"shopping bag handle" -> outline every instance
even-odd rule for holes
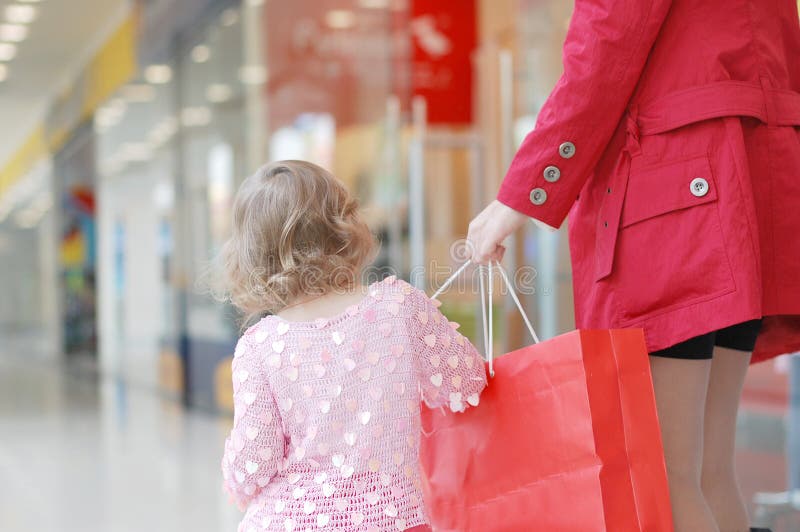
[[[479,276],[484,346],[484,354],[489,367],[489,375],[494,378],[493,353],[493,314],[492,305],[493,285],[492,278],[493,262],[491,261],[485,266],[479,264]],[[540,343],[539,338],[534,329],[505,270],[499,262],[494,262],[498,269],[504,282],[522,317],[535,343]],[[455,271],[430,298],[437,299],[472,262],[470,258]],[[484,278],[484,267],[488,278],[488,291]]]

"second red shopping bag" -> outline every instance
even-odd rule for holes
[[[647,354],[641,329],[621,330],[578,330],[507,354],[494,361],[495,375],[481,397],[481,405],[460,415],[423,407],[422,465],[427,479],[426,504],[435,530],[469,532],[575,531],[580,532],[672,531],[672,522],[665,468]]]

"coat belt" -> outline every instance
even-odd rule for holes
[[[675,92],[638,106],[634,114],[638,129],[638,135],[650,135],[662,133],[704,120],[732,116],[748,116],[759,120],[770,126],[800,126],[800,93],[788,90],[771,88],[768,79],[762,79],[761,84],[737,81],[722,81]]]

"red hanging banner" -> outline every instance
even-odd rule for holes
[[[468,124],[472,122],[472,101],[473,73],[472,56],[477,44],[476,4],[474,0],[413,0],[410,27],[412,46],[412,86],[414,95],[424,97],[427,102],[429,123],[442,124]]]

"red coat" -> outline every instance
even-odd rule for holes
[[[643,327],[651,351],[730,325],[763,316],[800,314],[800,29],[796,0],[578,0],[564,47],[564,74],[541,111],[537,125],[522,144],[498,193],[500,202],[557,228],[570,212],[570,245],[573,265],[576,323],[580,328]],[[760,355],[800,348],[800,327],[773,327],[766,319],[764,332],[781,331]]]

